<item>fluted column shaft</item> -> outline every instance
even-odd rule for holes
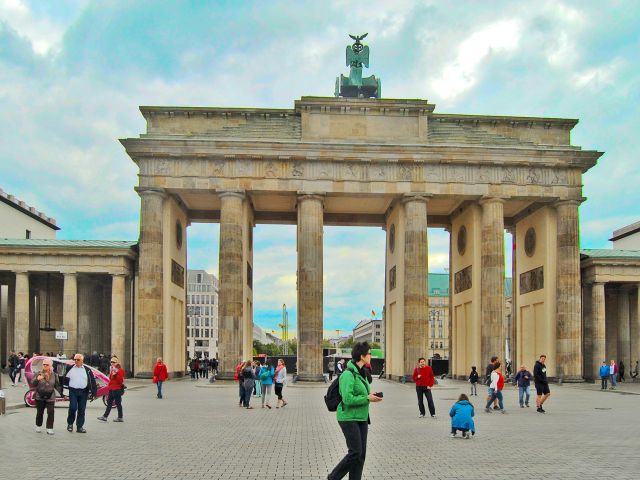
[[[481,219],[482,229],[481,260],[481,358],[484,363],[488,362],[491,356],[496,355],[504,362],[505,344],[504,284],[505,274],[504,243],[504,215],[503,210],[505,199],[492,197],[480,200],[482,209]]]
[[[219,192],[221,203],[220,228],[219,266],[219,320],[218,335],[219,341],[218,348],[220,363],[220,378],[233,378],[236,364],[243,359],[243,274],[243,203],[245,196],[243,192]]]
[[[581,367],[582,363],[581,336],[580,265],[579,240],[579,226],[578,209],[580,202],[576,200],[568,200],[556,203],[557,217],[557,299],[556,348],[556,375],[566,381],[580,381],[582,377]]]
[[[64,354],[70,359],[73,355],[78,352],[78,302],[77,275],[74,273],[64,273],[63,298],[63,328],[67,333],[67,340],[63,341]]]
[[[621,288],[618,297],[618,341],[617,348],[618,356],[617,361],[623,361],[627,370],[630,366],[630,315],[630,301],[629,303],[630,292],[628,288]]]
[[[404,375],[410,375],[419,357],[428,355],[429,328],[428,319],[428,284],[427,205],[428,198],[424,196],[414,195],[404,197],[403,202],[405,217],[404,256]]]
[[[117,356],[123,368],[127,369],[125,354],[125,328],[126,324],[125,283],[125,275],[112,275],[111,304],[111,353]]]
[[[635,315],[631,319],[630,326],[631,362],[627,370],[635,369],[635,363],[640,360],[640,284],[637,284],[637,293],[635,299],[636,304],[634,310]]]
[[[25,272],[16,272],[14,312],[14,332],[15,352],[29,353],[29,274]]]
[[[605,287],[604,283],[594,283],[591,287],[591,326],[590,330],[591,334],[591,349],[592,353],[590,366],[591,372],[585,376],[594,378],[598,378],[598,374],[601,363],[606,360],[606,327],[605,304]]]
[[[323,379],[322,347],[323,323],[323,196],[319,195],[306,194],[298,196],[297,212],[297,250],[298,290],[297,294],[298,302],[298,379],[302,381],[318,381]]]
[[[163,356],[163,208],[166,195],[163,190],[146,188],[138,190],[141,200],[139,258],[138,313],[136,322],[134,368],[136,376],[145,378],[152,376],[152,369],[156,359]]]

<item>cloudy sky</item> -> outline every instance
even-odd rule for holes
[[[371,49],[371,71],[382,78],[384,97],[429,99],[438,112],[566,117],[581,119],[572,134],[572,144],[606,152],[599,164],[584,176],[584,193],[589,199],[581,208],[581,240],[583,248],[608,248],[611,230],[639,220],[639,171],[640,1],[400,1],[281,1],[259,2],[218,1],[0,0],[0,187],[59,220],[62,239],[137,239],[140,200],[134,192],[137,170],[116,139],[139,135],[145,127],[138,105],[239,106],[291,108],[294,100],[304,95],[332,95],[336,75],[343,71],[347,33],[370,32],[366,41]],[[349,329],[383,305],[384,235],[379,228],[325,228],[325,329]],[[295,326],[295,227],[258,225],[255,232],[255,322],[271,330],[278,323],[282,303],[289,305],[290,319]],[[217,272],[218,227],[199,224],[189,228],[189,267]],[[445,271],[449,243],[443,231],[429,229],[431,271]]]

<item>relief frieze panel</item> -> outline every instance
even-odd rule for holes
[[[568,169],[556,169],[549,167],[486,165],[437,164],[406,162],[386,162],[315,160],[311,161],[269,158],[238,158],[233,155],[222,158],[208,159],[144,159],[140,161],[140,170],[142,175],[201,177],[309,179],[340,181],[405,182],[458,183],[475,184],[556,185],[561,186],[568,185],[570,181]]]
[[[454,293],[458,294],[471,288],[472,286],[472,264],[460,270],[454,274]]]
[[[526,272],[520,274],[519,283],[520,293],[524,294],[544,288],[544,276],[543,267],[541,266]]]

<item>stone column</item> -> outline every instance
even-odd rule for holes
[[[152,369],[156,359],[163,356],[163,208],[166,195],[163,189],[145,187],[136,189],[141,198],[140,232],[139,251],[139,271],[138,310],[135,335],[134,373],[136,377],[148,378],[152,377]]]
[[[298,290],[297,295],[298,355],[298,380],[303,381],[323,381],[322,347],[323,327],[323,206],[324,196],[313,194],[298,195],[297,204],[297,277]]]
[[[582,363],[581,333],[580,268],[579,237],[579,225],[578,208],[581,202],[577,200],[567,200],[556,203],[557,217],[557,288],[556,347],[556,375],[566,381],[582,381],[581,367]]]
[[[602,361],[606,361],[605,308],[605,287],[604,283],[594,283],[591,288],[591,329],[591,348],[592,354],[590,366],[590,372],[585,372],[585,377],[598,378],[598,374]]]
[[[582,288],[583,322],[582,340],[583,348],[583,378],[597,381],[597,372],[592,372],[593,342],[592,328],[593,323],[592,300],[592,285],[588,283],[584,283]]]
[[[626,372],[628,373],[630,369],[631,352],[630,351],[630,289],[624,286],[619,289],[618,304],[618,339],[617,349],[618,355],[617,362],[623,361],[625,366]]]
[[[421,195],[406,195],[402,200],[405,216],[404,256],[404,375],[410,375],[419,357],[427,356],[429,344],[428,303],[428,260],[427,229],[427,207],[428,197]]]
[[[242,358],[243,350],[242,346],[243,334],[242,330],[243,322],[243,223],[243,204],[245,197],[244,192],[232,191],[219,192],[221,203],[220,228],[219,264],[219,310],[218,345],[220,378],[234,378],[236,363],[246,359]]]
[[[111,353],[117,356],[123,368],[127,370],[125,351],[125,320],[126,316],[125,311],[125,275],[112,275],[111,304]]]
[[[78,352],[78,302],[77,279],[76,273],[64,273],[63,300],[63,328],[67,333],[67,340],[63,341],[64,354],[70,359],[73,355]]]
[[[81,353],[91,353],[92,342],[91,341],[92,332],[90,319],[92,315],[92,303],[93,297],[92,292],[92,281],[90,276],[86,275],[81,275],[78,280],[77,291],[78,289],[78,323],[77,334],[78,338],[76,350]]]
[[[631,319],[630,332],[631,342],[630,340],[631,348],[631,363],[628,367],[628,371],[635,370],[635,363],[640,360],[640,284],[637,284],[636,289],[637,292],[634,301],[635,304],[633,309],[635,314]]]
[[[509,334],[510,338],[510,359],[512,363],[512,371],[516,372],[519,367],[517,364],[518,360],[518,354],[517,350],[518,340],[517,317],[518,311],[517,300],[518,296],[516,287],[517,287],[516,275],[518,274],[517,266],[516,243],[516,230],[515,225],[509,230],[512,236],[512,243],[511,247],[512,255],[512,264],[511,303],[511,321]]]
[[[448,265],[449,269],[448,298],[448,320],[447,318],[448,326],[448,346],[449,374],[449,378],[455,378],[455,373],[457,370],[457,365],[455,364],[454,347],[453,316],[453,280],[454,276],[453,269],[453,234],[452,225],[450,225],[444,229],[449,233],[449,254]]]
[[[504,240],[504,219],[503,210],[505,199],[496,197],[488,197],[481,199],[480,204],[482,208],[481,220],[482,228],[481,263],[481,360],[483,364],[488,363],[491,356],[496,355],[504,362],[505,344],[504,282],[505,277]]]
[[[29,273],[25,272],[16,272],[14,312],[14,343],[16,352],[22,351],[24,354],[29,353],[29,323],[30,317],[29,312],[30,308],[29,295]]]

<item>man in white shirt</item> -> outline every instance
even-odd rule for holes
[[[84,355],[77,353],[73,356],[74,364],[67,367],[63,383],[69,387],[69,399],[70,401],[67,420],[67,430],[72,433],[74,421],[76,424],[76,431],[79,433],[86,433],[86,428],[84,430],[85,414],[87,399],[93,400],[97,392],[97,385],[92,371],[84,365]]]

